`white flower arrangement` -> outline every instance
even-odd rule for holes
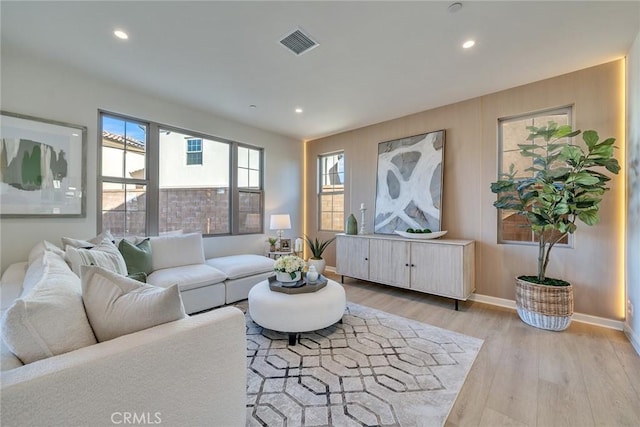
[[[275,261],[274,266],[274,271],[278,272],[282,272],[289,273],[293,279],[296,272],[301,271],[305,268],[305,263],[303,259],[299,257],[290,255],[280,257]]]

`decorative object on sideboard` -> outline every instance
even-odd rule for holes
[[[1,126],[0,130],[2,158],[0,188],[1,217],[86,217],[86,171],[87,127],[1,111]]]
[[[346,220],[346,224],[345,228],[346,234],[351,235],[356,235],[358,234],[357,221],[355,217],[352,212]]]
[[[320,274],[324,273],[325,268],[326,264],[322,256],[325,250],[335,239],[335,237],[330,238],[329,240],[323,241],[318,239],[317,236],[313,241],[309,236],[305,235],[305,238],[308,245],[312,254],[308,261],[309,265],[315,267],[316,271]]]
[[[300,280],[302,271],[306,265],[302,258],[292,255],[280,256],[275,262],[273,267],[276,274],[276,279],[281,282],[294,282]]]
[[[365,214],[367,209],[366,208],[364,203],[361,203],[360,207],[361,217],[360,229],[359,233],[362,234],[366,234],[365,221]]]
[[[411,239],[424,240],[436,239],[441,237],[445,235],[448,231],[441,231],[424,233],[408,232],[404,232],[399,230],[395,230],[395,234],[397,234],[403,237]]]
[[[378,146],[378,160],[376,196],[374,223],[374,233],[391,234],[396,230],[405,230],[409,228],[428,228],[434,231],[441,231],[441,210],[443,166],[445,130],[428,133],[381,143]]]
[[[516,171],[513,163],[508,173],[502,175],[498,181],[491,184],[491,191],[499,195],[494,204],[495,208],[511,210],[525,217],[538,242],[538,270],[536,276],[519,276],[516,280],[516,305],[519,316],[525,323],[539,328],[557,331],[564,330],[569,326],[573,312],[573,289],[571,284],[563,280],[545,277],[551,249],[562,239],[576,231],[578,219],[587,225],[594,225],[599,222],[598,212],[603,194],[609,189],[607,183],[611,178],[596,170],[604,168],[615,175],[621,168],[614,156],[614,137],[599,142],[598,133],[590,129],[581,134],[586,147],[572,144],[571,138],[580,134],[580,130],[573,131],[569,125],[559,126],[551,120],[546,127],[526,126],[530,133],[526,141],[519,145],[520,154],[531,161],[531,166],[524,171]],[[529,176],[524,176],[525,172],[530,172]],[[542,143],[535,142],[542,139]]]
[[[291,223],[289,214],[272,214],[270,217],[270,230],[277,230],[278,239],[276,243],[276,250],[281,250],[281,242],[284,231],[285,230],[291,229]]]

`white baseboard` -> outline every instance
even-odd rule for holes
[[[325,270],[330,272],[334,273],[336,272],[336,268],[334,266],[330,266],[326,265],[325,268]]]
[[[578,322],[599,326],[621,331],[625,330],[624,323],[625,322],[579,313],[574,313],[572,320]],[[500,298],[474,293],[469,298],[469,300],[475,301],[491,305],[498,306],[515,310],[517,308],[514,300]]]
[[[639,336],[633,331],[629,325],[625,324],[624,327],[624,332],[627,337],[638,354],[639,356],[640,354],[640,336]]]
[[[572,320],[573,321],[599,326],[626,332],[627,330],[623,321],[614,320],[580,313],[574,313]],[[514,300],[505,299],[481,294],[474,293],[470,295],[469,300],[510,309],[516,310],[516,305]],[[630,329],[628,334],[630,341],[633,337],[636,340],[631,342],[640,355],[640,340]],[[326,270],[335,272],[335,267],[326,266]]]

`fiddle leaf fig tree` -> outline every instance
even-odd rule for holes
[[[563,282],[545,278],[551,249],[567,235],[576,232],[577,219],[590,226],[599,222],[599,209],[604,193],[609,190],[607,183],[611,178],[599,171],[603,169],[617,175],[621,167],[614,157],[614,137],[600,141],[597,131],[590,130],[583,132],[582,136],[585,146],[571,144],[569,138],[579,135],[581,130],[572,130],[570,126],[559,126],[554,122],[549,122],[547,126],[538,127],[528,126],[529,135],[526,143],[518,145],[521,156],[531,158],[531,166],[525,169],[526,177],[522,177],[512,163],[508,173],[503,174],[498,181],[491,184],[491,191],[499,196],[493,206],[499,209],[513,210],[518,214],[525,216],[539,244],[537,276],[533,277],[534,281],[541,284],[567,284]]]

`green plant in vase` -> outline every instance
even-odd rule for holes
[[[268,237],[267,240],[270,245],[270,251],[273,252],[276,250],[276,244],[278,240],[276,237]]]
[[[558,242],[576,231],[578,220],[587,225],[596,225],[599,221],[599,209],[604,193],[609,190],[607,184],[611,178],[599,171],[605,169],[615,175],[621,168],[614,156],[614,137],[600,142],[598,132],[591,130],[583,132],[549,122],[547,126],[538,127],[532,126],[527,127],[530,133],[527,139],[530,143],[519,144],[520,154],[532,160],[531,166],[524,171],[531,174],[525,177],[518,177],[513,165],[499,180],[491,184],[491,191],[499,195],[493,206],[500,209],[512,210],[525,217],[538,242],[537,271],[536,276],[519,276],[516,281],[516,304],[520,318],[533,326],[553,330],[562,330],[569,326],[573,312],[573,288],[567,281],[546,277],[551,251]],[[569,139],[581,133],[585,146],[571,144]],[[542,144],[533,143],[541,138]]]
[[[314,265],[318,273],[323,274],[326,264],[322,256],[327,247],[335,240],[335,236],[327,240],[320,240],[316,237],[313,241],[309,236],[305,235],[305,240],[308,245],[312,255],[309,259],[308,262],[309,265]]]

